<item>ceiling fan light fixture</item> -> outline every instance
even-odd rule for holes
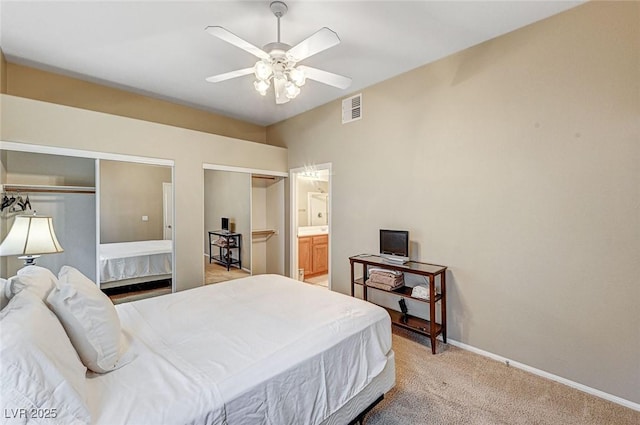
[[[270,88],[270,84],[268,80],[256,80],[254,83],[254,87],[262,96],[266,96],[266,91]]]
[[[296,86],[300,87],[304,85],[306,81],[306,77],[304,71],[301,70],[297,68],[291,68],[289,72],[289,75],[290,79]]]
[[[296,85],[290,81],[287,81],[287,83],[285,83],[285,93],[287,98],[292,99],[296,98],[300,92],[300,88]]]
[[[254,67],[254,72],[257,79],[264,81],[268,80],[273,73],[273,70],[271,64],[263,60],[259,60],[261,61],[257,61]]]

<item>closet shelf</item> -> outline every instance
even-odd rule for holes
[[[260,229],[258,230],[253,230],[252,233],[253,236],[268,236],[272,235],[276,233],[276,230],[272,229]]]
[[[10,184],[2,185],[2,192],[43,193],[67,193],[90,194],[95,194],[95,187],[81,186],[44,185],[28,185]]]

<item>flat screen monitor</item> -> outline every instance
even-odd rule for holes
[[[409,257],[409,232],[402,230],[392,230],[380,229],[380,254],[396,255],[404,257]]]

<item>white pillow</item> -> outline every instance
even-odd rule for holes
[[[6,279],[0,278],[0,310],[1,310],[7,305],[9,301],[9,297],[7,295],[5,291],[8,286],[8,282]]]
[[[45,300],[51,291],[57,285],[57,278],[49,269],[33,265],[24,267],[18,270],[17,275],[8,280],[8,288],[7,295],[10,299],[25,288],[29,288],[30,291],[38,296],[41,300]]]
[[[75,268],[68,266],[63,266],[59,273],[58,288],[52,291],[46,301],[58,317],[83,363],[94,372],[103,373],[116,369],[132,359],[121,359],[121,355],[126,351],[126,340],[122,333],[119,318],[112,302],[99,288],[96,284]]]
[[[90,414],[84,396],[86,392],[86,371],[63,328],[57,318],[38,297],[27,289],[16,295],[0,313],[0,327],[2,331],[2,342],[0,346],[0,394],[5,420],[10,417],[11,412],[18,412],[22,408],[27,415],[36,410],[44,415],[48,413],[49,419],[37,423],[76,424],[85,424],[91,422]],[[31,422],[23,417],[14,417],[17,423]]]

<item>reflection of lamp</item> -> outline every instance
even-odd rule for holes
[[[19,259],[25,259],[25,266],[35,264],[35,259],[39,257],[39,254],[60,253],[64,251],[57,239],[54,230],[52,222],[52,217],[32,215],[34,216],[17,216],[7,236],[0,246],[0,256],[20,255]]]

